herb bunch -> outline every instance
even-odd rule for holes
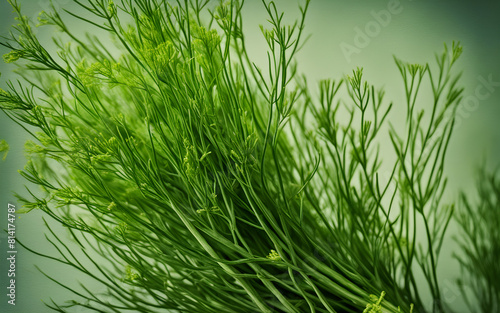
[[[500,240],[498,231],[500,224],[500,182],[497,174],[488,172],[484,167],[479,173],[477,181],[478,201],[474,204],[467,194],[461,194],[460,211],[456,216],[462,235],[457,240],[461,248],[455,256],[460,263],[462,271],[461,279],[459,279],[458,284],[468,307],[472,311],[480,310],[480,312],[498,312],[500,308],[500,284],[496,278],[500,276],[500,268],[498,261],[500,254]],[[465,289],[467,285],[471,290]]]
[[[26,211],[40,209],[67,229],[86,260],[76,255],[67,240],[47,227],[58,257],[26,249],[77,269],[103,284],[107,290],[103,295],[53,279],[57,283],[73,291],[78,298],[64,304],[52,303],[47,305],[58,312],[68,312],[76,306],[102,312],[274,312],[445,312],[436,271],[444,235],[454,208],[441,202],[446,183],[443,173],[446,152],[453,127],[453,116],[462,92],[452,68],[462,49],[455,43],[436,58],[436,66],[413,64],[394,59],[401,75],[407,113],[404,130],[393,128],[387,120],[393,104],[385,100],[384,91],[364,81],[362,68],[341,79],[320,81],[318,91],[313,93],[305,77],[298,74],[295,57],[304,42],[303,34],[309,1],[304,2],[297,22],[288,26],[273,2],[262,2],[270,23],[261,29],[268,46],[266,70],[255,66],[247,52],[242,19],[243,2],[232,1],[214,6],[210,1],[106,0],[75,1],[85,13],[41,12],[39,27],[57,27],[63,34],[54,37],[57,53],[50,53],[34,34],[32,22],[22,15],[18,2],[9,0],[17,13],[19,23],[2,45],[12,50],[3,59],[19,65],[22,83],[9,82],[9,90],[0,92],[0,108],[35,137],[25,145],[30,158],[21,175],[44,190],[21,198]],[[74,18],[111,36],[111,42],[102,42],[102,36],[77,34],[65,21]],[[393,164],[383,164],[379,151],[379,141],[390,139],[394,148]],[[423,112],[418,95],[423,85],[431,90],[431,112]],[[432,306],[425,304],[422,293],[430,293]],[[426,277],[424,287],[417,283],[418,276]],[[96,262],[95,254],[110,262]]]

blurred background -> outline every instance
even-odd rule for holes
[[[357,67],[364,67],[364,76],[370,83],[386,89],[386,99],[394,102],[395,108],[390,121],[396,124],[405,117],[396,115],[405,109],[402,81],[393,59],[393,54],[404,61],[434,64],[434,54],[443,52],[443,43],[451,45],[452,41],[460,41],[463,46],[463,54],[455,68],[463,72],[461,83],[465,88],[464,101],[460,103],[455,131],[449,148],[445,171],[449,181],[446,200],[453,202],[461,191],[475,195],[475,172],[485,161],[491,169],[500,164],[500,46],[500,2],[494,1],[376,0],[336,1],[312,0],[306,20],[305,34],[311,37],[298,56],[299,71],[307,75],[310,84],[325,78],[340,79]],[[94,286],[75,272],[26,251],[18,245],[16,269],[16,306],[7,305],[8,298],[5,293],[7,282],[7,237],[3,231],[0,235],[0,280],[4,291],[0,297],[0,312],[51,312],[42,302],[69,300],[70,293],[42,275],[34,265],[56,277],[73,276],[87,286]],[[7,203],[17,204],[13,192],[25,194],[25,182],[17,172],[25,165],[23,146],[28,134],[0,111],[0,139],[5,139],[11,148],[5,161],[0,162],[0,229],[7,228]],[[466,312],[455,281],[459,274],[458,263],[451,257],[456,248],[452,238],[457,229],[452,225],[443,249],[438,270],[442,284],[444,301],[458,312]],[[266,25],[266,13],[260,0],[247,0],[243,12],[247,45],[255,62],[264,66],[266,62],[265,43],[258,24]],[[44,214],[35,210],[16,219],[16,234],[21,241],[29,246],[48,253],[55,251],[44,237]],[[35,20],[41,10],[49,10],[50,0],[18,0],[25,15]],[[0,4],[0,35],[8,36],[10,26],[16,22],[8,1],[2,0]],[[298,4],[304,1],[276,1],[277,7],[285,12],[285,19],[292,21],[300,15]],[[0,87],[5,89],[7,80],[16,78],[11,72],[16,67],[2,63],[0,65]],[[70,0],[53,0],[54,7],[61,9],[77,10],[77,6]],[[50,45],[52,32],[39,32],[41,44]],[[9,52],[2,47],[0,54]]]

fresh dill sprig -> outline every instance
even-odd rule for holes
[[[500,308],[500,283],[496,277],[500,277],[500,268],[498,260],[500,256],[500,239],[498,230],[500,226],[500,182],[498,172],[491,174],[484,167],[479,173],[477,181],[478,202],[472,203],[469,196],[463,193],[461,197],[459,214],[455,216],[459,224],[461,236],[456,239],[462,249],[455,256],[461,264],[461,277],[458,282],[462,295],[470,311],[491,312],[498,312]]]

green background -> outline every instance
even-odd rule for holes
[[[463,73],[462,83],[466,88],[464,97],[474,96],[476,88],[481,85],[480,78],[487,79],[491,75],[493,81],[500,82],[500,3],[493,1],[425,1],[421,0],[381,1],[342,1],[312,0],[306,21],[306,34],[312,35],[298,57],[299,71],[306,74],[310,83],[325,78],[338,79],[358,66],[364,68],[365,77],[369,82],[386,89],[388,98],[394,101],[395,107],[390,121],[396,125],[405,118],[398,115],[404,113],[404,106],[401,80],[392,56],[415,63],[434,62],[434,53],[443,51],[443,43],[451,44],[454,39],[460,41],[465,49],[457,66]],[[446,171],[449,181],[447,199],[456,199],[460,190],[473,194],[475,170],[486,160],[491,168],[499,165],[500,155],[500,87],[496,86],[474,109],[464,107],[449,148]],[[80,281],[98,292],[100,288],[77,273],[29,253],[18,246],[17,265],[17,298],[15,307],[6,305],[7,299],[5,292],[0,294],[0,312],[50,312],[41,301],[50,302],[51,297],[59,302],[69,299],[70,293],[47,279],[36,270],[35,263],[46,272],[70,282]],[[5,161],[0,163],[0,225],[3,230],[7,225],[7,203],[16,203],[13,192],[25,194],[25,183],[17,171],[24,166],[23,146],[27,136],[19,126],[0,113],[0,139],[6,139],[10,146],[10,151]],[[453,281],[459,276],[458,263],[450,256],[457,250],[451,236],[459,234],[452,224],[440,262],[439,271],[442,284],[444,300],[458,312],[467,312]],[[264,42],[258,24],[266,25],[266,15],[260,0],[246,0],[244,14],[248,49],[256,62],[264,67],[266,60]],[[17,235],[24,243],[40,251],[54,252],[44,236],[43,215],[38,211],[33,211],[16,220]],[[7,35],[15,17],[6,0],[0,0],[0,35]],[[358,53],[352,54],[349,61],[342,52],[341,45],[354,45],[358,29],[372,35]],[[21,0],[22,8],[26,15],[35,19],[40,10],[48,10],[49,0],[33,1]],[[7,272],[6,253],[6,236],[2,233],[0,237],[0,272],[1,290],[6,291]],[[299,16],[297,1],[277,1],[278,8],[284,10],[286,18],[292,20]],[[391,15],[386,25],[381,25],[373,15],[387,9],[394,2],[401,12]],[[6,89],[6,80],[15,77],[10,73],[14,66],[0,63],[0,87]],[[68,0],[53,0],[55,7],[75,9],[75,4]],[[39,30],[42,44],[50,46],[50,31]],[[391,149],[390,145],[381,144],[383,149]],[[9,51],[0,48],[1,55]]]

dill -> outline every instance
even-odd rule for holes
[[[217,6],[210,1],[108,0],[75,1],[84,13],[51,11],[41,12],[36,26],[23,15],[18,2],[9,0],[19,18],[10,36],[0,44],[12,50],[4,56],[4,62],[15,62],[19,68],[20,83],[9,82],[8,90],[0,92],[0,106],[5,114],[20,124],[35,139],[26,145],[29,160],[21,175],[44,190],[41,194],[32,192],[29,199],[19,196],[26,210],[39,209],[67,228],[82,257],[77,257],[70,242],[47,226],[51,242],[60,254],[56,257],[25,247],[32,252],[77,269],[106,287],[104,295],[71,286],[71,282],[51,280],[75,293],[75,299],[65,304],[51,303],[47,306],[59,312],[69,312],[73,306],[103,312],[384,312],[425,312],[421,288],[417,286],[417,275],[425,276],[425,288],[433,298],[432,312],[446,312],[436,271],[444,235],[454,212],[454,205],[441,202],[446,183],[443,172],[445,157],[462,91],[453,68],[462,50],[455,42],[436,57],[436,64],[411,64],[395,58],[406,100],[405,130],[393,128],[388,119],[393,104],[385,99],[383,90],[365,81],[362,68],[339,80],[322,80],[315,92],[298,72],[295,57],[303,45],[307,0],[299,9],[299,18],[291,25],[284,24],[283,15],[273,2],[262,2],[270,23],[261,30],[268,46],[268,70],[257,68],[247,53],[242,17],[243,1],[220,2]],[[35,36],[34,27],[55,27],[61,34],[53,36],[58,53],[50,53]],[[83,36],[67,25],[67,20],[77,20],[110,36],[109,42],[91,32]],[[392,141],[394,162],[384,165],[379,153],[380,140]],[[432,90],[431,112],[423,112],[418,96],[423,84]],[[109,261],[110,267],[93,260],[95,254]],[[387,182],[382,180],[382,168],[388,168]]]

